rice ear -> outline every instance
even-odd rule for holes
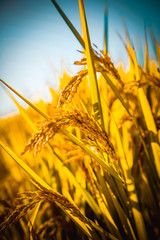
[[[0,141],[0,146],[17,162],[25,171],[29,176],[30,177],[29,180],[36,185],[36,186],[44,191],[46,198],[48,197],[50,200],[50,196],[52,200],[53,195],[55,197],[54,200],[59,207],[75,222],[77,226],[81,228],[85,233],[88,237],[96,236],[93,238],[98,240],[98,238],[94,232],[94,230],[92,230],[90,226],[86,226],[89,224],[88,220],[84,220],[86,219],[80,212],[76,206],[73,206],[73,204],[69,202],[69,200],[65,197],[59,194],[54,192],[50,186],[45,182],[25,163],[9,148],[7,147]],[[73,212],[68,209],[69,205],[70,206],[72,210],[73,208]],[[4,226],[2,226],[2,229],[4,229]],[[69,204],[68,205],[64,205],[67,204]],[[74,211],[75,208],[75,213]]]
[[[74,143],[82,148],[86,153],[87,154],[91,157],[95,159],[104,169],[110,172],[110,174],[114,176],[118,180],[123,183],[123,179],[118,175],[116,171],[103,160],[91,150],[81,141],[75,136],[65,129],[61,128],[61,132],[69,138]],[[28,100],[20,94],[14,89],[6,83],[1,79],[0,80],[3,84],[4,84],[10,89],[24,101],[30,106],[37,112],[41,115],[46,119],[49,120],[50,118],[49,116],[38,108]]]

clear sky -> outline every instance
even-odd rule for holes
[[[48,96],[48,84],[56,88],[58,86],[57,73],[62,74],[62,70],[63,62],[71,74],[75,74],[79,70],[79,66],[74,66],[74,61],[81,59],[81,54],[76,50],[82,50],[81,46],[61,17],[50,0],[0,0],[0,77],[25,96],[31,100],[36,99],[40,95],[46,99]],[[146,25],[148,36],[151,28],[154,30],[158,41],[160,40],[160,18],[159,14],[160,4],[158,0],[137,0],[133,1],[121,0],[108,0],[107,3],[109,11],[109,26],[108,30],[109,34],[109,53],[115,65],[121,60],[126,67],[128,62],[127,54],[123,45],[117,34],[118,31],[125,40],[123,18],[124,18],[128,28],[130,37],[135,47],[139,64],[143,65],[144,41],[144,21]],[[104,32],[104,6],[105,0],[85,0],[86,12],[91,40],[94,43],[101,49],[103,48]],[[81,27],[79,13],[78,0],[56,0],[76,28],[81,34]],[[16,108],[2,87],[0,85],[0,117],[15,110]],[[155,58],[154,50],[151,44],[151,39],[149,39],[150,45],[149,53],[151,58]]]

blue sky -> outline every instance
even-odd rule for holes
[[[82,55],[76,50],[82,50],[80,45],[59,14],[50,0],[0,0],[0,77],[25,96],[31,100],[36,98],[40,95],[46,99],[48,98],[48,84],[56,88],[58,86],[57,73],[61,74],[63,63],[71,74],[75,74],[79,70],[79,66],[74,66],[74,61],[80,59]],[[125,39],[122,17],[124,18],[128,28],[130,36],[135,47],[139,63],[143,64],[144,42],[144,21],[146,25],[148,34],[151,28],[154,30],[158,41],[160,40],[160,19],[159,14],[160,4],[156,0],[151,1],[137,0],[133,1],[119,0],[107,1],[109,12],[109,52],[112,59],[116,65],[121,59],[126,67],[128,62],[127,54],[123,45],[117,34],[118,31],[122,36]],[[104,28],[104,6],[105,0],[85,0],[86,12],[91,40],[94,43],[101,49],[103,48]],[[57,0],[58,3],[79,32],[81,33],[81,27],[79,13],[78,0]],[[1,86],[0,89],[0,117],[7,113],[14,112],[16,108]],[[151,40],[149,37],[150,49],[149,51],[151,59],[155,57],[153,46],[151,44]]]

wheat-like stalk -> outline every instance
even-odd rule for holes
[[[70,112],[60,109],[54,114],[54,119],[49,120],[42,122],[41,122],[38,133],[34,134],[33,138],[31,139],[25,148],[22,154],[23,154],[28,151],[34,150],[35,154],[40,151],[43,147],[48,141],[50,139],[57,133],[59,132],[61,127],[66,127],[70,126],[73,127],[77,127],[84,133],[87,138],[95,142],[94,146],[98,149],[96,150],[101,150],[102,152],[106,152],[112,159],[117,160],[117,158],[113,145],[109,139],[108,135],[101,127],[94,117],[89,117],[89,115],[83,111],[79,111],[75,110]],[[99,141],[99,145],[97,146],[95,141]]]

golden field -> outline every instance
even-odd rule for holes
[[[32,103],[1,78],[1,83],[18,108],[19,114],[0,119],[0,239],[93,239],[97,240],[104,239],[160,239],[159,223],[160,219],[159,213],[160,199],[160,149],[159,145],[160,131],[160,110],[159,106],[160,94],[160,71],[159,67],[160,55],[160,46],[154,41],[157,57],[157,61],[150,60],[148,55],[147,34],[145,44],[145,59],[143,68],[138,65],[135,52],[130,42],[127,32],[125,46],[128,53],[130,66],[129,71],[125,71],[121,63],[116,68],[110,58],[107,49],[107,38],[106,34],[104,48],[101,52],[96,46],[91,47],[90,39],[83,1],[79,0],[79,5],[83,34],[83,39],[54,0],[53,3],[80,43],[83,48],[81,61],[76,61],[75,64],[83,66],[82,70],[72,77],[64,68],[63,74],[59,79],[59,92],[50,87],[52,102],[46,104],[42,99],[37,103]],[[28,109],[23,108],[14,97],[13,92],[28,104]]]

